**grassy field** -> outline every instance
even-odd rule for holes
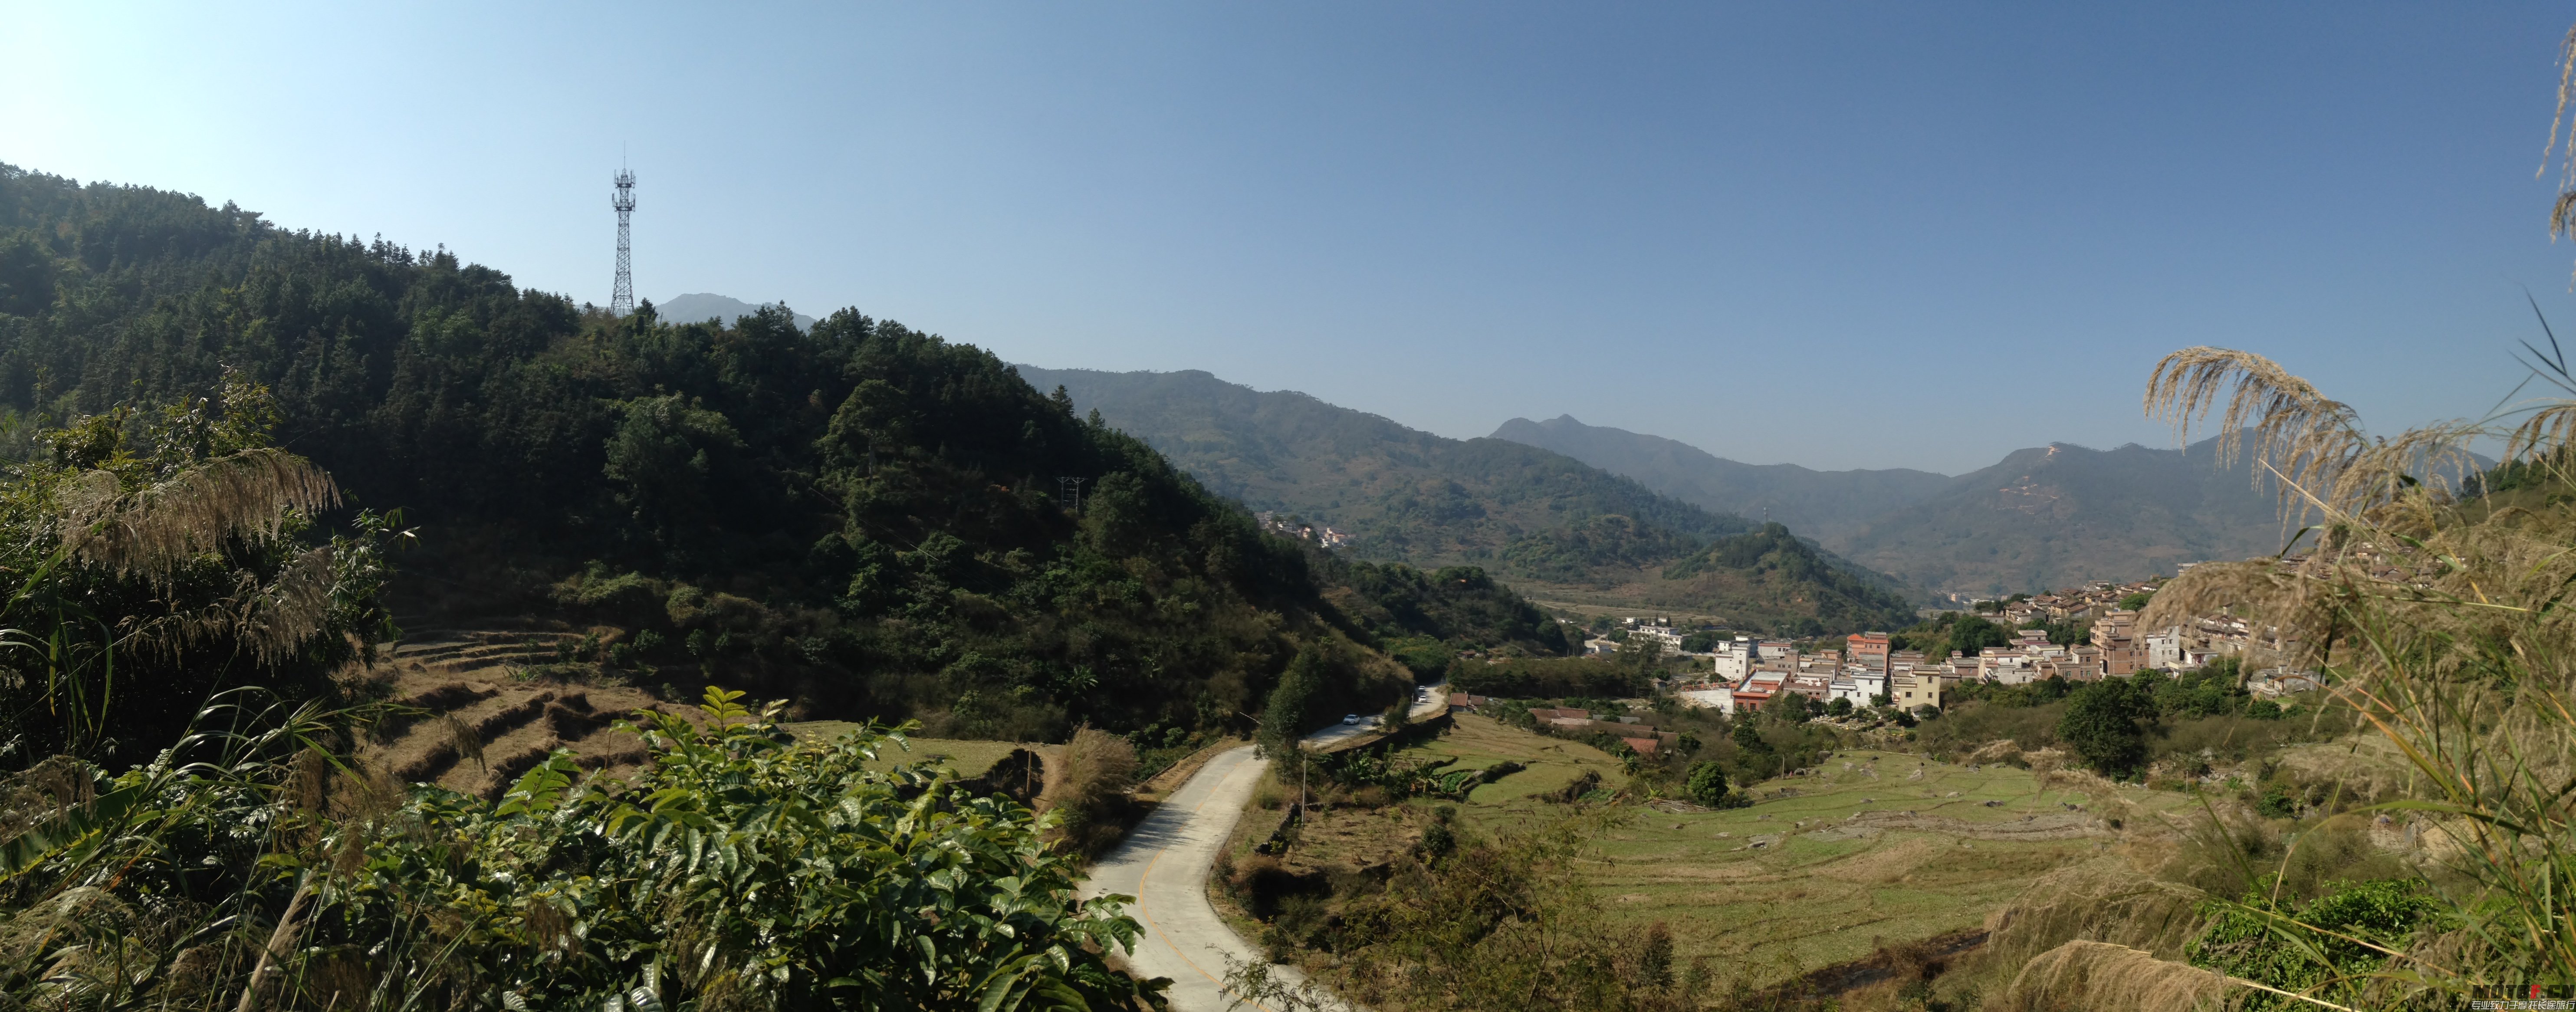
[[[998,741],[908,738],[909,749],[885,748],[868,766],[872,769],[890,769],[896,766],[928,761],[952,770],[961,778],[981,775],[1014,750],[1025,747],[1044,754],[1051,746]],[[800,738],[829,738],[859,727],[855,723],[840,721],[810,721],[781,725],[790,733]]]
[[[1781,778],[1755,787],[1753,807],[1685,815],[1632,807],[1633,821],[1600,841],[1603,858],[1589,876],[1607,910],[1619,920],[1667,922],[1684,960],[1706,955],[1722,977],[1742,974],[1764,983],[1869,954],[1879,941],[1896,943],[1976,926],[2040,874],[2118,845],[2121,836],[2096,811],[2102,802],[2078,790],[2046,788],[2032,771],[2003,765],[1971,769],[1898,752],[1856,751],[1834,754],[1811,776]],[[1510,758],[1532,767],[1477,790],[1459,817],[1489,833],[1555,817],[1564,810],[1537,797],[1595,769],[1613,788],[1626,782],[1618,763],[1587,746],[1524,732],[1478,716],[1461,716],[1458,730],[1416,750],[1484,766]],[[2119,814],[2136,821],[2189,804],[2186,795],[2118,788]]]

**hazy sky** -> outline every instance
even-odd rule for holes
[[[765,8],[530,5],[147,6],[0,2],[0,161],[63,175],[179,189],[258,210],[281,224],[451,248],[531,286],[605,303],[614,259],[608,184],[622,154],[640,177],[634,275],[646,298],[705,290],[821,314],[846,305],[1047,367],[1204,370],[1264,389],[1292,388],[1450,436],[1482,436],[1508,417],[1558,415],[1670,436],[1745,461],[1968,471],[2024,445],[2170,443],[2136,408],[2147,369],[2166,350],[2203,342],[2266,352],[2386,427],[2483,412],[2517,380],[2513,342],[2538,336],[2523,291],[2572,328],[2571,244],[2551,245],[2544,225],[2555,178],[2535,179],[2554,101],[2556,45],[2576,13],[2564,4],[2030,4],[935,4]]]

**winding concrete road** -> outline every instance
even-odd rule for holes
[[[1313,733],[1303,740],[1303,746],[1312,749],[1322,749],[1346,740],[1379,733],[1384,723],[1383,717],[1376,715],[1360,717],[1359,723],[1348,725],[1335,723]],[[1446,711],[1449,694],[1445,684],[1431,689],[1428,697],[1413,704],[1409,711],[1409,719],[1417,722]]]
[[[1169,977],[1175,982],[1168,993],[1174,1012],[1225,1012],[1236,1000],[1221,984],[1231,964],[1265,959],[1262,954],[1235,934],[1219,917],[1206,895],[1206,880],[1216,856],[1241,815],[1266,763],[1250,746],[1219,753],[1151,813],[1109,857],[1095,865],[1080,894],[1086,898],[1114,892],[1138,898],[1129,911],[1146,928],[1128,962],[1143,977]],[[1299,979],[1289,967],[1274,967],[1272,972],[1292,981]]]
[[[1109,856],[1097,864],[1079,892],[1083,899],[1111,893],[1137,897],[1130,911],[1146,929],[1134,952],[1126,956],[1131,967],[1143,977],[1169,977],[1175,982],[1168,993],[1174,1012],[1222,1012],[1242,1005],[1270,1012],[1265,1004],[1239,1001],[1222,983],[1231,966],[1266,958],[1231,930],[1217,914],[1207,896],[1206,881],[1216,857],[1237,824],[1267,763],[1248,746],[1218,754],[1154,810]],[[1375,729],[1371,724],[1327,727],[1301,742],[1302,747],[1313,748]],[[1410,709],[1416,721],[1446,710],[1448,693],[1444,685]],[[1292,967],[1272,966],[1273,976],[1294,986],[1304,979]]]

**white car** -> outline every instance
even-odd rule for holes
[[[1346,714],[1342,719],[1342,724],[1347,725],[1355,725],[1359,723],[1360,719],[1357,714]]]

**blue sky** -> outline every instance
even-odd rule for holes
[[[2136,407],[2147,370],[2162,352],[2204,342],[2269,353],[2386,428],[2482,412],[2518,380],[2512,343],[2538,334],[2523,293],[2576,329],[2575,244],[2552,245],[2544,225],[2555,177],[2535,179],[2554,99],[2556,45],[2576,14],[2566,5],[2106,5],[940,4],[792,7],[500,5],[266,7],[0,3],[0,161],[79,178],[147,184],[240,203],[286,225],[449,247],[535,287],[605,302],[614,252],[607,183],[622,153],[641,178],[634,271],[646,298],[707,290],[819,314],[848,305],[1046,367],[1205,370],[1265,389],[1295,389],[1450,436],[1481,436],[1512,415],[1580,419],[1670,436],[1741,461],[1965,471],[2048,441],[2170,444]]]

